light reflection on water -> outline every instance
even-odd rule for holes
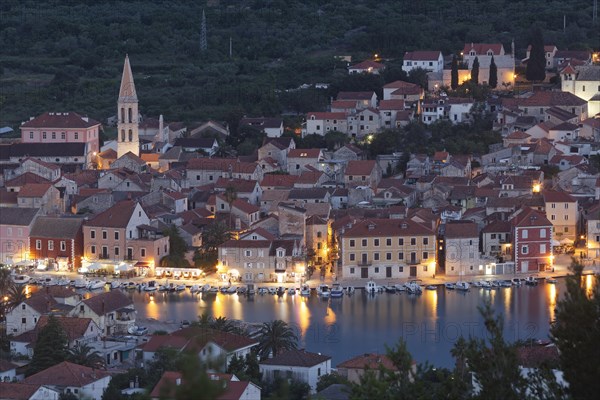
[[[436,365],[450,367],[454,364],[449,352],[460,335],[483,337],[485,329],[477,308],[486,300],[491,302],[493,309],[503,317],[505,338],[509,341],[531,338],[542,339],[548,337],[549,323],[554,317],[554,308],[564,287],[564,280],[560,278],[557,284],[540,283],[537,287],[526,286],[489,290],[473,288],[467,293],[446,290],[439,288],[435,291],[426,291],[420,296],[381,293],[374,296],[367,296],[359,290],[353,295],[337,299],[322,300],[314,295],[309,298],[293,295],[276,296],[270,295],[255,295],[252,299],[239,295],[220,294],[207,296],[191,295],[188,291],[178,294],[156,293],[152,303],[146,293],[130,292],[138,311],[139,324],[143,326],[144,318],[178,321],[183,319],[196,320],[204,311],[216,317],[220,316],[256,323],[281,319],[289,323],[301,339],[300,347],[332,356],[334,365],[346,359],[365,352],[385,352],[385,345],[394,345],[400,337],[405,339],[414,358],[420,362],[429,361]],[[588,287],[587,279],[584,283]]]

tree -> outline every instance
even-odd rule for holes
[[[333,384],[342,384],[349,385],[349,381],[347,379],[335,372],[323,375],[318,380],[316,388],[317,392],[319,392],[325,389]]]
[[[237,198],[237,189],[231,184],[226,187],[224,194],[226,200],[229,206],[229,226],[231,229],[232,219],[232,207],[233,201],[234,203]]]
[[[529,81],[543,81],[545,78],[545,63],[546,65],[544,46],[544,41],[541,29],[536,28],[532,31],[529,42],[531,47],[529,59],[528,58],[526,69],[526,79]]]
[[[571,273],[566,279],[566,291],[563,298],[558,301],[556,308],[556,321],[551,327],[550,333],[559,350],[559,357],[560,365],[566,379],[569,383],[568,393],[575,399],[583,399],[594,398],[600,391],[600,363],[600,349],[597,344],[600,343],[600,286],[597,280],[591,289],[582,286],[582,276],[583,266],[574,260],[570,267]]]
[[[62,327],[54,315],[49,315],[48,322],[40,331],[34,349],[34,353],[26,374],[28,376],[36,373],[66,360],[68,356],[67,345],[68,342],[67,337]]]
[[[408,74],[407,81],[416,84],[420,86],[427,91],[428,87],[428,71],[422,68],[418,67],[411,70]]]
[[[491,88],[496,88],[498,83],[497,68],[493,55],[491,58],[489,70],[489,76],[488,83]]]
[[[234,356],[230,361],[227,369],[227,373],[233,374],[237,376],[241,381],[249,380],[256,384],[260,384],[261,379],[261,375],[259,369],[259,365],[257,355],[253,352],[246,355],[245,358]]]
[[[298,337],[292,329],[287,323],[281,320],[276,320],[263,323],[258,335],[259,341],[259,354],[263,359],[268,358],[272,353],[273,357],[283,350],[289,350],[297,348]]]
[[[26,286],[22,285],[11,285],[5,293],[7,298],[6,303],[6,312],[9,312],[20,304],[28,298]]]
[[[89,346],[85,343],[77,343],[74,347],[68,350],[68,360],[73,363],[93,368],[100,369],[105,367],[105,363],[103,358],[98,351],[93,350],[93,348]]]
[[[194,259],[194,263],[197,268],[200,268],[207,274],[215,272],[218,259],[218,246],[219,246],[230,238],[230,231],[226,224],[222,222],[218,222],[207,225],[202,233],[202,247],[195,252]]]
[[[187,245],[185,241],[181,236],[177,227],[173,224],[163,232],[165,236],[169,236],[169,254],[163,257],[160,262],[161,267],[166,268],[190,268],[190,263],[185,257],[187,249]]]
[[[479,82],[479,61],[477,55],[473,61],[473,62],[471,70],[471,82],[475,83],[473,84],[478,84]]]
[[[458,70],[458,61],[455,55],[453,55],[451,67],[451,86],[452,90],[456,90],[459,84],[458,79],[459,81]]]

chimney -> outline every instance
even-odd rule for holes
[[[235,221],[235,229],[237,230],[241,230],[241,220],[240,218],[236,218]]]
[[[176,385],[179,386],[181,385],[181,378],[176,378]]]

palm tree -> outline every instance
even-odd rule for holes
[[[70,362],[81,365],[97,369],[105,367],[105,363],[103,358],[98,351],[93,350],[91,347],[84,343],[77,343],[74,347],[68,350],[68,358]]]
[[[198,321],[193,324],[197,325],[197,326],[206,328],[211,326],[213,322],[213,318],[207,313],[206,312],[204,313],[198,317]]]
[[[263,323],[259,333],[259,354],[263,359],[268,357],[271,353],[274,357],[283,350],[289,350],[297,348],[298,337],[291,327],[285,322],[281,320],[275,320],[273,321]]]
[[[6,312],[9,312],[27,299],[27,292],[25,286],[17,285],[11,285],[6,293],[6,297],[7,299],[5,303],[6,305]]]

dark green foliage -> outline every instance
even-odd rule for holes
[[[472,64],[471,69],[471,79],[470,79],[472,83],[477,84],[479,83],[479,62],[478,57],[475,57]]]
[[[218,246],[226,241],[230,239],[230,233],[225,222],[216,222],[207,225],[202,233],[202,247],[195,252],[194,259],[194,263],[197,268],[201,268],[207,274],[216,271],[216,267],[218,254]]]
[[[494,57],[492,55],[489,70],[489,74],[488,85],[492,88],[496,88],[498,83],[497,68],[496,64],[495,63]]]
[[[28,367],[26,375],[31,375],[64,361],[68,358],[67,343],[67,337],[62,327],[56,318],[51,315],[48,320],[48,324],[40,330],[34,349],[32,360]]]
[[[556,309],[556,321],[551,328],[551,334],[560,352],[560,364],[566,379],[570,384],[568,392],[575,399],[587,399],[596,397],[600,390],[600,349],[597,345],[600,341],[600,288],[597,275],[591,287],[586,287],[584,281],[591,278],[582,276],[583,267],[574,260],[571,266],[571,272],[566,281],[566,291],[562,299],[558,301]]]
[[[75,346],[68,350],[68,361],[77,364],[97,369],[104,368],[105,364],[104,359],[98,351],[94,351],[91,347],[84,343],[79,343],[75,345]]]
[[[227,373],[233,374],[237,376],[241,381],[248,380],[260,386],[261,375],[259,370],[258,355],[254,353],[250,353],[245,356],[245,358],[234,356],[231,360],[227,369]]]
[[[263,359],[268,357],[271,353],[274,357],[283,350],[295,349],[297,348],[298,338],[296,334],[290,326],[285,322],[281,320],[275,320],[273,321],[263,323],[258,336],[259,342],[259,354]]]
[[[421,68],[416,68],[411,70],[408,74],[407,81],[416,84],[420,86],[427,91],[428,87],[428,79],[427,75],[428,71]]]
[[[179,233],[178,228],[174,225],[172,225],[164,231],[163,234],[169,237],[169,255],[163,257],[160,262],[161,267],[168,268],[189,268],[191,263],[184,257],[187,250],[187,245],[185,241]]]
[[[263,387],[263,398],[267,400],[303,400],[307,399],[310,391],[310,387],[307,383],[292,379],[287,379],[279,378],[271,382],[267,382]]]
[[[121,394],[121,390],[129,388],[131,382],[136,383],[136,381],[140,388],[148,387],[148,382],[146,370],[142,368],[132,368],[125,373],[119,374],[112,377],[110,382],[102,397],[102,400],[144,400],[149,399],[148,394],[138,394],[131,396]]]
[[[458,86],[459,82],[458,81],[459,77],[458,76],[458,63],[457,59],[455,55],[453,55],[451,67],[451,89],[455,91]]]
[[[64,392],[60,394],[59,399],[60,400],[77,400],[79,399],[74,393],[68,392],[70,393],[64,393]]]
[[[530,56],[527,62],[526,73],[526,79],[529,81],[543,81],[545,78],[545,67],[546,63],[544,45],[544,40],[541,29],[535,28],[532,33],[529,42],[531,46]]]
[[[333,384],[344,384],[349,385],[349,381],[335,372],[331,372],[333,373],[322,375],[318,380],[316,388],[317,392],[319,392],[332,385]]]

